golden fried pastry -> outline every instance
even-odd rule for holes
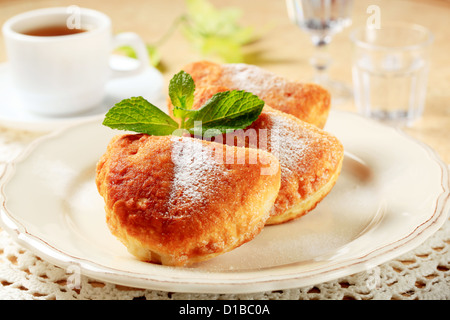
[[[210,86],[218,86],[227,88],[230,90],[244,90],[252,93],[256,95],[274,109],[282,111],[292,115],[304,121],[315,125],[320,128],[323,128],[327,120],[330,108],[330,102],[331,98],[329,93],[317,84],[307,83],[301,83],[297,81],[290,81],[271,72],[265,70],[257,66],[245,64],[218,64],[206,61],[202,61],[189,64],[182,69],[191,75],[195,83],[197,89]],[[173,108],[169,102],[169,109]]]
[[[266,106],[260,116],[247,130],[252,129],[259,133],[258,147],[270,152],[279,159],[281,170],[281,184],[279,193],[271,212],[271,216],[265,224],[277,224],[301,217],[316,207],[319,202],[330,192],[339,177],[344,156],[343,147],[339,140],[334,136],[327,132],[287,114]],[[262,134],[266,134],[268,138],[261,138]],[[268,133],[263,133],[265,128]]]
[[[342,145],[338,139],[329,133],[288,114],[274,109],[266,105],[259,117],[253,124],[244,130],[238,130],[231,134],[221,136],[219,140],[229,145],[243,147],[258,148],[269,151],[278,158],[281,168],[281,184],[279,193],[271,212],[271,216],[266,224],[279,224],[302,216],[316,207],[319,202],[331,191],[340,173],[344,154]],[[196,91],[193,109],[197,109],[215,93],[228,90],[223,87],[204,87]]]
[[[111,140],[106,152],[98,162],[96,180],[98,190],[104,199],[108,225],[112,233],[123,242],[131,253],[141,260],[169,265],[184,266],[208,259],[231,250],[254,238],[263,227],[269,216],[280,187],[280,170],[278,160],[271,154],[262,150],[233,147],[188,137],[163,136],[161,137],[142,134],[118,135]],[[269,175],[262,175],[261,170],[268,166],[277,168]],[[228,161],[230,154],[234,160]]]

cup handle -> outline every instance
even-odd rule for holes
[[[131,69],[127,70],[123,70],[115,69],[111,66],[112,73],[111,77],[116,78],[129,76],[136,75],[142,72],[148,68],[149,64],[149,59],[145,43],[138,34],[131,32],[126,32],[115,35],[113,39],[113,48],[118,48],[116,47],[127,45],[132,47],[136,53],[137,59],[140,62],[138,67]]]

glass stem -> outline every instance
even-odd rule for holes
[[[311,65],[314,67],[315,72],[314,77],[314,81],[319,84],[327,83],[328,77],[328,69],[331,63],[331,58],[328,52],[328,47],[326,41],[319,41],[314,44],[315,52],[313,56],[310,60]]]

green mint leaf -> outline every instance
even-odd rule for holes
[[[181,109],[187,110],[191,109],[193,104],[194,98],[195,85],[193,79],[187,72],[181,71],[174,75],[169,84],[169,96],[173,105]]]
[[[168,115],[142,97],[131,97],[133,98],[123,100],[110,109],[105,116],[103,124],[113,129],[126,130],[158,136],[165,135],[169,135],[179,127],[178,123],[175,121]]]
[[[244,129],[251,125],[259,116],[264,106],[264,102],[255,95],[249,92],[236,90],[217,93],[198,110],[192,110],[195,86],[191,76],[184,71],[180,71],[170,80],[169,94],[174,106],[173,115],[181,120],[181,126],[168,115],[142,97],[134,97],[123,100],[110,109],[105,116],[103,124],[113,129],[132,131],[156,136],[167,135],[177,135],[180,129],[184,132],[186,128],[191,134],[209,137],[232,130]]]
[[[253,123],[259,116],[264,106],[264,101],[260,99],[255,95],[251,93],[243,91],[235,91],[218,92],[210,99],[194,114],[186,121],[185,126],[190,132],[197,134],[198,127],[194,127],[197,122],[201,121],[201,130],[203,135],[208,136],[210,133],[219,131],[223,133],[230,129],[236,130],[240,129],[244,129]]]
[[[198,112],[198,110],[187,110],[176,107],[174,107],[173,110],[173,115],[178,118],[189,118],[193,116],[194,114]]]

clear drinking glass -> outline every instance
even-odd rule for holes
[[[327,46],[331,42],[333,35],[340,32],[346,27],[351,26],[351,13],[353,2],[352,0],[286,0],[287,9],[290,20],[310,35],[313,44],[315,48],[315,54],[310,60],[311,65],[315,68],[315,72],[313,81],[327,89],[330,93],[332,98],[333,104],[338,104],[344,102],[352,97],[352,92],[350,87],[343,83],[333,80],[328,77],[328,69],[332,61],[330,56],[327,51]]]
[[[423,113],[424,108],[429,67],[429,49],[434,37],[429,30],[416,24],[397,22],[382,23],[379,29],[363,27],[354,30],[351,34],[355,49],[352,71],[353,77],[355,103],[359,112],[366,116],[377,119],[392,125],[412,125]]]

